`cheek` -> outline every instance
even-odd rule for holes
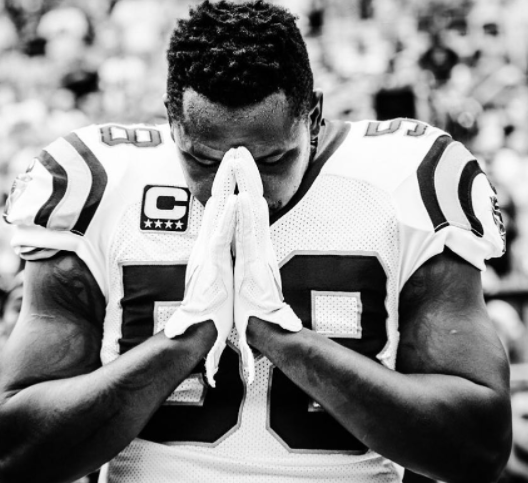
[[[206,201],[210,198],[213,181],[216,173],[199,169],[193,169],[184,163],[184,174],[191,194],[203,204],[205,205]]]
[[[304,172],[301,165],[297,164],[285,172],[278,175],[262,175],[264,190],[264,195],[272,212],[277,210],[286,205],[297,191],[301,183]]]

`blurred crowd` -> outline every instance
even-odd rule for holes
[[[508,235],[508,255],[491,263],[483,278],[490,311],[513,363],[527,362],[526,319],[528,284],[528,212],[528,54],[528,0],[274,0],[296,13],[308,45],[316,83],[325,93],[325,117],[349,120],[402,117],[418,118],[442,128],[471,149],[496,186]],[[165,48],[176,18],[186,17],[189,7],[199,0],[0,0],[0,211],[4,205],[13,179],[46,144],[80,126],[100,122],[165,122],[162,98],[165,86]],[[0,348],[14,322],[20,304],[22,276],[20,261],[9,248],[10,228],[2,219],[0,229]]]

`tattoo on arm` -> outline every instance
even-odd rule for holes
[[[33,298],[31,306],[39,311],[38,315],[42,317],[49,316],[59,309],[76,315],[96,325],[100,324],[104,317],[104,310],[105,304],[103,296],[95,280],[82,260],[71,253],[61,252],[49,260],[41,262],[31,262],[27,265],[36,264],[28,278],[33,277],[30,296]]]
[[[104,298],[96,282],[86,266],[76,255],[63,252],[48,260],[30,262],[26,265],[24,294],[21,314],[10,339],[4,350],[2,364],[5,387],[11,390],[19,390],[39,382],[70,377],[91,372],[101,365],[100,353],[105,306]]]

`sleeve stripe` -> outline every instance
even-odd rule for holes
[[[461,175],[465,167],[468,162],[474,160],[472,154],[458,142],[452,142],[445,150],[435,171],[435,192],[437,196],[440,207],[449,225],[457,226],[467,230],[471,230],[471,223],[461,202],[460,195],[461,184],[460,186]]]
[[[475,177],[482,172],[476,160],[460,143],[454,142],[449,136],[441,136],[435,142],[423,160],[418,170],[418,179],[422,198],[436,232],[448,226],[457,226],[471,231],[479,237],[483,237],[483,227],[475,214],[472,202],[472,188]]]
[[[52,193],[48,200],[45,202],[35,216],[34,223],[43,227],[47,227],[48,222],[51,215],[54,210],[64,197],[67,189],[68,179],[66,171],[47,151],[42,151],[40,155],[37,158],[40,162],[52,176]]]
[[[102,165],[93,153],[79,137],[74,132],[64,138],[77,152],[85,162],[91,172],[92,178],[92,184],[86,201],[83,207],[80,215],[75,225],[71,230],[72,232],[80,235],[84,235],[100,203],[108,181],[107,175]]]
[[[483,237],[484,233],[483,225],[476,216],[475,213],[472,202],[472,195],[471,197],[473,182],[478,175],[484,173],[475,159],[466,164],[462,172],[459,185],[459,198],[463,209],[470,223],[472,231],[479,237]]]
[[[72,229],[79,217],[86,202],[93,182],[91,172],[83,158],[78,153],[64,138],[59,138],[47,147],[46,151],[57,160],[60,161],[62,168],[67,172],[68,182],[66,193],[64,197],[54,210],[49,219],[47,227],[59,231],[68,231]]]
[[[437,138],[418,168],[417,173],[421,196],[430,218],[436,231],[447,225],[447,221],[440,207],[435,188],[435,172],[439,162],[447,146],[453,142],[450,136],[444,135]]]

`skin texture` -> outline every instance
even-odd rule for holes
[[[486,312],[482,296],[479,271],[448,250],[423,264],[405,285],[400,297],[400,322],[401,342],[398,353],[396,373],[312,331],[304,329],[297,333],[284,332],[280,327],[252,318],[248,328],[248,340],[299,386],[318,402],[346,428],[371,449],[414,471],[445,482],[495,482],[507,460],[511,441],[511,417],[509,401],[509,368],[503,349]]]
[[[322,103],[322,93],[318,91],[314,92],[311,111],[306,119],[293,119],[290,114],[287,101],[283,93],[272,94],[257,105],[239,109],[231,109],[211,102],[190,88],[185,93],[183,99],[184,114],[182,119],[172,124],[172,134],[181,155],[182,164],[188,185],[194,196],[204,205],[210,195],[213,179],[224,154],[233,147],[244,146],[249,150],[256,161],[262,177],[265,197],[272,213],[285,206],[298,189],[311,158],[310,141],[317,136],[320,128]]]
[[[207,353],[216,339],[216,330],[211,322],[193,326],[182,336],[170,340],[159,333],[102,368],[99,357],[101,345],[105,301],[95,280],[83,262],[74,254],[63,253],[49,260],[27,263],[22,313],[11,337],[3,351],[0,372],[0,479],[4,483],[27,481],[58,482],[72,481],[95,470],[122,450],[142,429],[152,414]]]
[[[511,419],[508,392],[508,363],[484,308],[479,271],[447,250],[418,269],[402,290],[400,317],[401,342],[396,373],[307,329],[288,334],[276,326],[252,318],[248,331],[249,341],[359,439],[374,450],[410,469],[449,482],[493,482],[508,458],[511,441]],[[73,254],[61,254],[49,260],[28,263],[22,315],[3,354],[0,369],[0,481],[5,482],[35,481],[68,482],[99,467],[125,447],[141,430],[152,414],[206,354],[217,336],[212,322],[197,325],[172,341],[159,333],[102,368],[99,359],[105,302],[97,284],[85,265]],[[191,192],[203,203],[208,199],[212,182],[224,153],[232,147],[244,145],[255,158],[262,176],[266,198],[273,212],[287,204],[297,189],[311,159],[310,143],[320,130],[322,95],[314,92],[311,111],[305,119],[291,119],[285,97],[278,92],[254,107],[234,110],[213,104],[191,90],[184,96],[184,119],[172,121],[172,130]]]
[[[397,364],[398,374],[309,330],[291,334],[263,321],[252,320],[249,329],[250,342],[366,445],[409,469],[446,482],[490,482],[495,480],[506,463],[511,442],[511,421],[508,384],[509,374],[507,359],[485,310],[479,271],[448,250],[422,266],[406,284],[401,295],[400,322],[401,340]],[[321,99],[315,98],[308,121],[296,123],[289,117],[286,99],[279,94],[268,97],[260,106],[243,110],[233,110],[213,104],[193,90],[185,93],[183,119],[172,124],[174,138],[182,156],[184,169],[192,192],[204,203],[218,165],[224,153],[232,147],[245,146],[256,160],[263,181],[265,197],[272,213],[284,206],[295,192],[310,161],[309,136],[319,131]],[[267,167],[262,158],[277,147],[284,153],[293,148],[295,155],[282,166]]]

